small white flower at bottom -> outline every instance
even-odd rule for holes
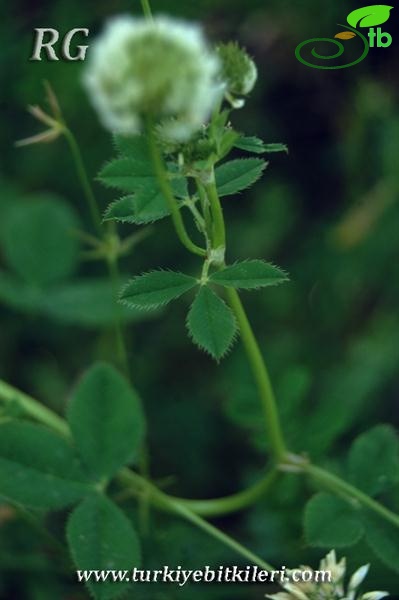
[[[316,576],[313,582],[288,583],[283,586],[284,592],[280,592],[272,595],[267,595],[264,597],[274,600],[380,600],[389,594],[382,591],[369,592],[360,596],[355,596],[358,588],[364,580],[367,575],[369,568],[369,564],[358,569],[351,577],[346,592],[345,591],[344,581],[346,570],[346,559],[342,558],[340,562],[337,562],[335,550],[332,550],[320,563],[319,571],[327,571],[331,573],[331,581],[327,582],[318,582]],[[301,566],[298,570],[309,571],[309,567]]]

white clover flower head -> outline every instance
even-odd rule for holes
[[[369,565],[365,565],[361,567],[354,573],[350,579],[346,591],[344,582],[346,571],[346,559],[342,557],[341,561],[337,562],[336,554],[333,549],[325,558],[321,560],[319,571],[325,572],[329,571],[331,575],[330,581],[321,581],[319,577],[310,582],[288,583],[283,586],[284,592],[265,596],[273,600],[380,600],[389,594],[382,591],[369,592],[360,596],[357,595],[358,588],[362,584],[368,573]],[[309,567],[301,566],[299,571],[313,571]],[[288,570],[288,574],[293,573]]]
[[[255,63],[248,53],[235,42],[230,42],[226,44],[221,44],[217,47],[217,51],[222,63],[222,77],[226,84],[226,90],[225,95],[234,108],[241,108],[245,103],[242,98],[236,98],[236,96],[247,96],[253,89],[257,80],[258,73],[257,68]]]
[[[148,115],[157,123],[164,121],[164,133],[172,139],[185,141],[207,121],[212,110],[223,94],[219,79],[220,63],[216,53],[211,52],[198,25],[162,16],[150,21],[129,16],[118,16],[108,21],[105,30],[93,44],[89,56],[88,65],[84,74],[84,84],[104,126],[113,132],[131,134],[139,132],[143,125],[143,119]]]

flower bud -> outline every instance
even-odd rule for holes
[[[222,77],[226,84],[226,89],[228,100],[235,96],[247,96],[253,89],[257,79],[257,68],[253,60],[244,49],[240,48],[236,42],[230,42],[226,44],[222,44],[217,47],[218,54],[222,63]],[[242,106],[245,102],[241,101],[238,106]]]

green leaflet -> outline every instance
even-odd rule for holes
[[[130,193],[139,192],[148,188],[160,190],[153,170],[153,166],[149,159],[148,160],[144,154],[144,158],[131,158],[123,157],[111,160],[103,167],[98,175],[98,180],[108,187]],[[181,198],[187,196],[187,183],[186,178],[179,175],[176,171],[176,166],[172,164],[168,166],[168,173],[173,190],[176,195]]]
[[[98,178],[104,185],[130,194],[108,205],[104,215],[104,221],[113,220],[126,223],[139,224],[147,224],[161,219],[171,213],[164,198],[154,173],[146,139],[142,136],[117,136],[113,137],[120,157],[106,164],[100,172]],[[175,164],[167,164],[170,183],[176,198],[184,198],[188,195],[187,179],[179,174]]]
[[[217,360],[221,359],[233,344],[237,326],[233,313],[223,300],[210,289],[202,285],[190,309],[187,320],[187,325],[190,336],[196,345],[208,353]]]
[[[283,152],[288,153],[288,146],[282,143],[277,143],[265,144],[260,138],[254,137],[241,137],[234,143],[235,147],[245,151],[257,154],[272,153]]]
[[[153,271],[136,277],[126,285],[121,294],[121,301],[130,307],[147,310],[157,308],[177,298],[197,285],[198,281],[193,277],[180,273],[169,271]]]
[[[389,567],[399,573],[399,542],[396,528],[370,511],[357,509],[348,502],[325,493],[315,495],[309,502],[305,510],[305,534],[309,544],[328,548],[349,546],[354,544],[365,534],[367,542],[376,555]],[[395,431],[388,425],[379,425],[359,436],[352,446],[348,460],[349,476],[353,484],[371,496],[378,494],[394,486],[398,481],[398,441]]]
[[[319,493],[312,497],[306,505],[304,516],[304,522],[305,536],[309,545],[318,547],[335,548],[340,548],[354,545],[363,536],[364,528],[360,519],[357,513],[347,501],[332,495],[325,493]]]
[[[144,224],[156,221],[166,216],[170,213],[165,200],[157,184],[154,182],[141,189],[136,193],[134,199],[135,209],[135,222],[139,224]]]
[[[113,139],[116,149],[121,156],[127,158],[147,162],[151,162],[147,140],[144,136],[140,135],[131,136],[131,135],[116,134]]]
[[[108,206],[104,215],[104,221],[115,220],[121,222],[136,224],[146,224],[161,219],[170,214],[169,209],[156,179],[153,175],[151,164],[126,158],[122,158],[111,162],[101,171],[99,178],[106,185],[131,194],[115,201]],[[171,187],[177,198],[185,198],[188,193],[187,180],[174,172],[171,165],[169,173]]]
[[[106,164],[100,172],[98,178],[105,186],[131,193],[151,182],[154,180],[153,171],[151,163],[141,160],[126,158],[119,158],[113,160]]]
[[[138,224],[139,225],[154,222],[167,216],[170,212],[160,191],[152,183],[140,189],[133,195],[126,196],[110,204],[106,210],[104,216],[104,221],[109,221],[113,220],[124,223]]]
[[[139,567],[141,562],[141,552],[138,537],[130,521],[116,505],[104,496],[94,495],[90,496],[76,508],[70,517],[67,526],[67,537],[70,550],[76,566],[80,570],[98,570],[131,571],[133,567]],[[95,583],[94,579],[86,584],[95,600],[107,600],[121,595],[133,584],[126,582],[114,582],[110,577],[109,581]]]
[[[261,176],[267,164],[263,159],[257,158],[251,158],[247,159],[240,159],[229,161],[216,168],[215,173],[216,183],[219,195],[222,196],[233,195],[253,185]]]
[[[42,286],[65,279],[75,271],[78,263],[79,242],[74,232],[79,229],[79,221],[72,208],[57,196],[44,195],[17,202],[7,210],[2,227],[2,242],[5,258],[9,266],[21,277],[26,281],[33,284]]]
[[[137,223],[136,216],[135,195],[128,195],[130,196],[125,196],[109,204],[104,214],[103,221],[110,221],[114,220],[123,223]]]
[[[10,421],[0,425],[0,494],[11,501],[31,508],[50,509],[58,509],[63,508],[76,502],[89,493],[91,489],[73,448],[62,438],[44,427],[35,424]]]
[[[394,572],[399,573],[399,538],[397,528],[389,523],[373,514],[367,512],[364,519],[366,534],[366,540],[368,544],[382,562],[383,562]]]
[[[255,259],[236,263],[212,274],[209,278],[210,281],[224,286],[245,289],[257,289],[263,287],[278,285],[288,280],[287,275],[280,269],[264,261]]]
[[[395,430],[391,427],[387,425],[377,425],[376,427],[358,437],[352,445],[349,456],[349,473],[352,483],[370,495],[375,496],[387,490],[399,482],[399,441]]]
[[[129,463],[135,458],[143,440],[145,431],[145,422],[140,401],[135,391],[123,377],[110,365],[103,363],[99,363],[89,369],[78,383],[73,393],[68,406],[67,417],[77,448],[85,465],[92,476],[98,480],[112,477],[119,468]]]

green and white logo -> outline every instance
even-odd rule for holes
[[[337,24],[345,29],[338,33],[332,38],[313,38],[300,43],[295,50],[295,54],[298,60],[303,64],[312,68],[327,70],[333,70],[346,68],[354,66],[364,60],[369,52],[370,48],[384,48],[389,47],[392,43],[392,36],[388,33],[382,30],[380,26],[389,20],[390,14],[393,7],[386,5],[373,5],[360,8],[353,11],[348,15],[347,20],[348,25]],[[348,62],[343,64],[333,64],[324,62],[337,59],[343,55],[346,49],[344,42],[358,38],[360,42],[359,51],[359,57],[352,59]],[[326,55],[318,52],[314,44],[329,43],[334,45],[337,49],[335,53]],[[363,33],[357,28],[369,28],[368,33]],[[314,59],[321,62],[310,62]]]

